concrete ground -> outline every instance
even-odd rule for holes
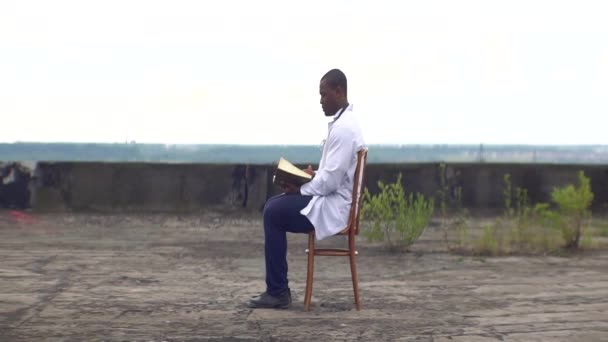
[[[211,213],[186,216],[170,215],[22,214],[0,210],[0,341],[351,341],[608,341],[608,252],[602,251],[567,257],[513,257],[479,258],[446,254],[441,251],[440,233],[430,228],[409,254],[390,254],[360,238],[358,263],[363,310],[355,311],[347,258],[317,257],[312,311],[302,312],[306,263],[304,235],[289,235],[290,286],[296,293],[295,303],[289,310],[251,310],[244,305],[250,297],[264,290],[263,235],[259,218]],[[344,241],[336,238],[322,245],[335,245]]]

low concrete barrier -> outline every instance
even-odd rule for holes
[[[32,207],[41,210],[143,211],[165,211],[192,212],[211,207],[250,210],[261,210],[266,199],[279,192],[272,182],[273,165],[245,165],[133,163],[59,162],[39,162],[36,167],[35,182],[32,187]],[[591,178],[592,190],[595,195],[593,206],[594,210],[606,210],[608,201],[608,165],[503,164],[476,163],[448,164],[443,168],[437,163],[415,164],[369,164],[366,185],[372,193],[378,192],[377,181],[394,182],[400,172],[403,176],[403,183],[406,190],[433,196],[440,190],[442,176],[448,186],[451,204],[456,201],[456,188],[462,188],[462,205],[471,208],[499,208],[504,205],[503,178],[506,173],[510,174],[513,189],[520,187],[526,188],[531,202],[548,202],[553,187],[577,183],[577,171],[582,170]]]
[[[134,163],[76,163],[62,162],[54,163],[42,162],[37,165],[36,184],[33,188],[33,207],[42,210],[54,210],[61,209],[107,211],[166,211],[189,212],[212,206],[218,206],[250,209],[262,207],[268,191],[267,167],[252,167],[244,165],[160,164]]]

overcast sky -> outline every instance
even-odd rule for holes
[[[145,142],[198,144],[213,143],[259,144],[319,144],[328,129],[319,103],[318,84],[320,77],[331,68],[341,68],[349,79],[349,95],[368,144],[608,144],[608,1],[451,1],[147,1],[23,1],[0,0],[0,141],[87,142]]]

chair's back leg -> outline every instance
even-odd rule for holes
[[[350,255],[349,255],[353,288],[355,300],[356,309],[361,311],[361,304],[359,294],[358,280],[356,268],[356,253],[354,240],[355,236],[351,233],[349,237],[349,245]]]
[[[314,267],[315,243],[314,238],[315,240],[315,236],[314,231],[308,235],[308,261],[307,274],[305,295],[304,306],[304,310],[309,311],[311,300],[312,291],[313,275]]]

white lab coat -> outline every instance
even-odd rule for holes
[[[328,123],[328,134],[323,147],[319,168],[311,181],[303,185],[300,189],[301,195],[313,195],[312,199],[306,207],[301,210],[301,214],[305,215],[314,226],[316,238],[318,240],[334,235],[344,229],[347,225],[352,199],[352,194],[357,158],[357,152],[365,146],[361,130],[353,113],[353,106],[349,105],[339,117],[340,110],[336,115],[338,119]]]

